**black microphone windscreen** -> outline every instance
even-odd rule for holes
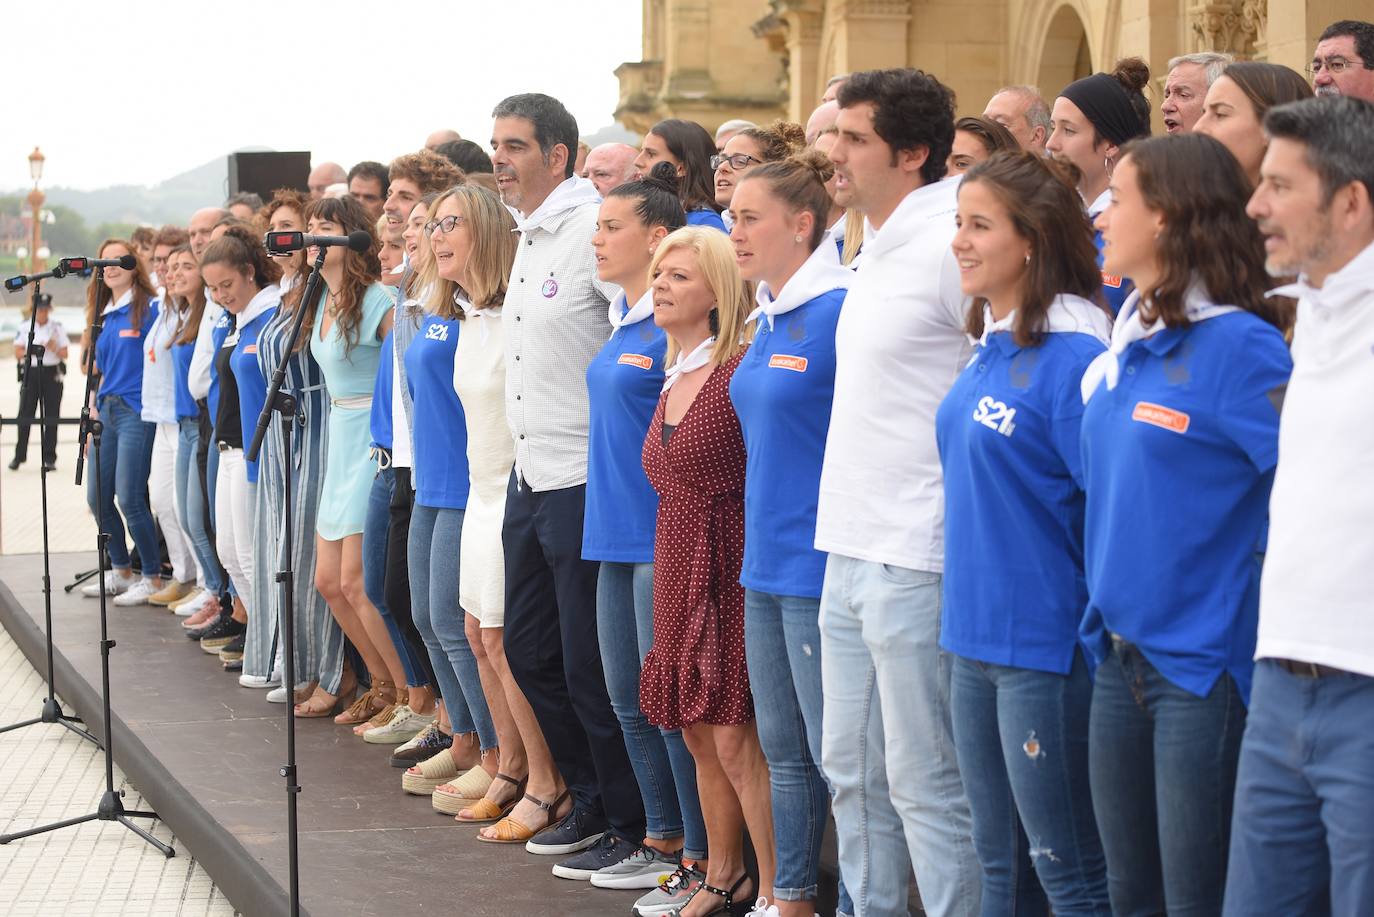
[[[373,239],[372,234],[364,230],[356,230],[348,235],[349,242],[348,247],[352,250],[358,252],[365,252],[371,247]]]
[[[119,265],[122,269],[129,270],[134,270],[137,264],[135,256],[130,254],[127,254],[120,257],[119,261]]]

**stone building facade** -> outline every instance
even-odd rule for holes
[[[642,133],[663,117],[685,117],[711,128],[738,116],[762,123],[780,115],[802,121],[817,103],[830,76],[861,69],[912,65],[936,74],[956,91],[961,114],[978,114],[991,94],[1005,84],[1032,84],[1050,99],[1068,82],[1094,71],[1109,70],[1116,58],[1143,56],[1155,76],[1154,108],[1158,108],[1167,61],[1173,56],[1199,50],[1229,51],[1240,57],[1272,61],[1303,71],[1323,26],[1340,18],[1374,20],[1373,0],[1059,0],[643,0],[643,59],[617,68],[621,91],[616,117],[631,130]]]

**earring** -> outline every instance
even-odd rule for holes
[[[801,235],[796,235],[793,240],[798,244],[802,243],[803,239]]]
[[[1031,260],[1031,255],[1028,251],[1023,262],[1028,266]]]

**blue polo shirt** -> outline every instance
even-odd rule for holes
[[[729,392],[743,432],[747,458],[745,492],[745,548],[740,581],[747,589],[774,594],[819,598],[827,555],[814,549],[819,485],[833,398],[835,375],[835,330],[847,291],[830,290],[775,318],[772,330],[763,316],[756,323],[755,337],[732,377]]]
[[[710,226],[728,234],[728,231],[720,214],[712,208],[702,207],[687,211],[685,215],[687,225],[698,226]]]
[[[946,509],[941,647],[959,656],[993,664],[1065,674],[1071,670],[1087,593],[1083,565],[1084,498],[1079,436],[1083,408],[1079,384],[1085,368],[1106,346],[1094,336],[1077,332],[1048,333],[1038,345],[1021,348],[1008,330],[992,334],[957,379],[937,411],[936,434],[943,469]]]
[[[1132,281],[1128,278],[1108,274],[1102,268],[1104,261],[1103,249],[1104,245],[1102,232],[1094,230],[1094,242],[1097,252],[1097,262],[1102,278],[1102,289],[1103,297],[1113,316],[1118,314],[1125,301],[1135,289]]]
[[[228,311],[223,311],[212,328],[212,354],[218,354],[229,334],[233,323],[233,317]],[[219,393],[219,378],[216,363],[212,358],[210,366],[210,383],[207,394],[207,402],[209,413],[212,423],[218,415]]]
[[[137,327],[132,326],[131,301],[104,315],[102,331],[96,345],[96,364],[102,377],[97,396],[97,408],[109,396],[120,396],[140,417],[142,410],[142,378],[144,363],[143,344],[158,316],[159,301],[154,299],[145,308],[142,323]]]
[[[370,432],[372,445],[390,450],[393,443],[393,425],[392,418],[393,398],[394,348],[391,341],[391,331],[382,343],[381,353],[370,412]]]
[[[1117,388],[1100,385],[1087,403],[1082,422],[1083,473],[1086,486],[1085,562],[1089,599],[1080,635],[1098,662],[1108,654],[1112,632],[1135,644],[1166,679],[1192,694],[1205,697],[1222,674],[1230,674],[1248,704],[1256,639],[1259,565],[1255,556],[1262,537],[1278,451],[1279,401],[1293,366],[1281,332],[1252,314],[1235,311],[1181,328],[1164,330],[1130,345],[1121,356]]]
[[[195,340],[193,337],[190,343],[175,343],[172,347],[172,356],[174,371],[175,408],[178,419],[195,418],[199,416],[199,410],[189,390],[189,372],[195,349]]]
[[[424,315],[415,337],[404,353],[407,386],[413,402],[414,479],[417,503],[425,507],[461,509],[466,508],[470,485],[467,455],[466,419],[453,382],[456,348],[462,321]]]
[[[261,369],[258,358],[258,340],[262,331],[277,313],[277,307],[273,306],[263,312],[239,329],[238,341],[230,356],[230,365],[237,387],[239,399],[239,416],[242,433],[242,444],[245,451],[252,441],[266,398],[267,379]],[[258,476],[258,461],[248,461],[245,454],[247,480],[251,483],[256,483]]]
[[[590,363],[586,372],[589,406],[588,476],[586,490],[582,555],[585,560],[630,563],[652,563],[658,499],[642,467],[643,442],[655,411],[665,377],[666,336],[650,316],[634,324],[618,328]]]

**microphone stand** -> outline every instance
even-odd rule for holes
[[[287,367],[298,341],[306,311],[315,303],[327,249],[320,245],[296,310],[283,354],[272,376],[251,444],[245,454],[247,460],[256,462],[273,413],[279,414],[282,438],[283,498],[282,517],[283,532],[275,581],[281,585],[282,632],[284,665],[283,684],[287,693],[286,717],[287,763],[278,770],[286,782],[288,835],[288,888],[290,917],[300,917],[297,796],[301,793],[298,777],[295,741],[294,695],[296,680],[294,660],[294,571],[292,567],[292,497],[291,482],[293,425],[297,422],[298,401],[294,395],[282,390]]]
[[[130,821],[132,817],[158,819],[158,815],[152,811],[125,810],[121,800],[124,791],[114,789],[113,769],[109,655],[116,642],[109,639],[104,565],[99,566],[99,608],[101,632],[101,663],[103,711],[103,743],[105,771],[105,790],[94,813],[0,836],[0,846],[16,840],[96,820],[119,822],[169,858],[176,854],[173,849]],[[93,386],[94,354],[103,324],[103,316],[97,312],[92,325],[89,349],[85,355],[87,378],[81,416],[76,477],[76,485],[81,485],[85,444],[90,437],[97,507],[102,506],[101,456],[102,420],[90,419],[90,403]],[[97,512],[97,557],[102,556],[111,536],[100,529],[100,520]],[[99,267],[96,274],[97,298],[104,284],[103,267]]]
[[[40,723],[56,723],[98,746],[99,742],[85,727],[81,718],[64,712],[55,697],[53,628],[52,623],[52,591],[51,587],[48,497],[47,479],[49,472],[48,463],[43,461],[40,473],[42,536],[43,546],[43,579],[47,694],[38,717],[0,728],[0,734]],[[36,316],[39,307],[41,281],[35,279],[32,284],[30,321],[24,359],[24,372],[21,396],[21,402],[26,399],[31,386],[36,387],[40,422],[40,455],[43,441],[48,434],[47,404],[42,364],[45,347],[35,344]],[[59,418],[50,418],[54,425]],[[82,729],[72,724],[82,723]]]

